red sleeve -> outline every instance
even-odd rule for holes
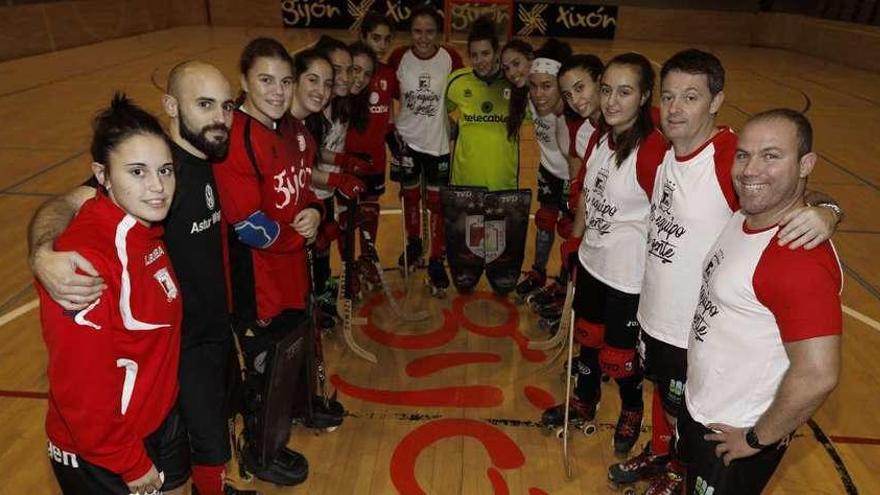
[[[636,172],[637,180],[641,187],[645,192],[649,201],[651,201],[657,170],[661,163],[668,148],[668,144],[657,129],[641,142],[637,152],[636,163]]]
[[[91,463],[101,466],[122,476],[125,481],[135,480],[147,473],[153,463],[145,450],[142,438],[122,414],[121,407],[125,371],[118,366],[113,333],[113,309],[118,302],[113,299],[109,290],[104,292],[93,306],[77,313],[80,323],[52,300],[44,289],[38,285],[41,304],[41,317],[44,336],[49,352],[48,373],[51,407],[57,411],[63,423],[63,428],[69,432],[79,454]],[[79,248],[78,253],[90,262],[104,279],[109,281],[110,273],[101,255],[91,250]],[[53,424],[47,419],[47,430],[53,430]]]
[[[792,342],[816,337],[842,334],[842,317],[840,295],[842,280],[840,265],[832,244],[827,241],[812,250],[799,249],[791,250],[787,247],[779,247],[775,236],[762,255],[754,273],[753,284],[757,299],[772,312],[779,328],[783,342]]]
[[[735,158],[737,143],[737,136],[729,128],[722,128],[714,140],[715,153],[714,158],[716,176],[719,183],[719,187],[729,206],[732,212],[740,209],[737,196],[733,185],[732,176],[732,167]]]
[[[213,166],[221,205],[222,216],[232,227],[261,210],[262,202],[260,182],[243,143],[243,133],[233,131],[230,140],[230,147],[226,160]],[[301,251],[305,246],[305,239],[288,224],[284,222],[276,222],[279,228],[277,237],[265,250],[270,252],[283,253]],[[259,142],[253,142],[255,153],[259,158]],[[264,176],[263,181],[272,179]],[[272,212],[263,211],[268,215]]]

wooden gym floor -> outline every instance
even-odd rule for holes
[[[335,433],[316,435],[296,428],[290,445],[307,453],[312,474],[302,487],[284,489],[254,482],[265,493],[358,494],[607,493],[605,470],[614,460],[609,443],[618,407],[616,389],[606,384],[598,434],[588,437],[573,435],[574,477],[569,481],[562,475],[560,442],[535,424],[543,407],[562,398],[561,362],[543,370],[545,356],[521,351],[524,339],[545,339],[531,313],[478,294],[464,299],[451,292],[444,301],[427,297],[420,272],[410,279],[406,308],[429,308],[432,316],[424,323],[400,323],[380,299],[367,299],[360,310],[371,322],[354,333],[357,340],[380,357],[379,366],[359,359],[343,345],[338,331],[324,341],[333,384],[351,414]],[[0,379],[0,464],[3,474],[2,493],[58,493],[46,457],[43,422],[46,406],[45,355],[26,257],[26,225],[39,203],[80,183],[88,173],[89,118],[120,88],[158,115],[160,91],[169,69],[183,59],[201,59],[218,65],[237,86],[237,60],[244,43],[258,35],[273,35],[295,50],[319,36],[318,31],[194,27],[162,31],[8,62],[0,63],[0,213]],[[807,427],[802,427],[768,492],[777,493],[880,493],[880,368],[880,273],[874,258],[880,246],[880,169],[875,166],[880,150],[880,76],[785,51],[735,46],[709,46],[727,66],[727,98],[718,122],[739,127],[748,115],[771,107],[786,106],[806,111],[816,128],[816,147],[821,157],[810,186],[836,196],[848,213],[835,238],[846,274],[843,296],[845,319],[843,375],[841,384]],[[668,43],[575,41],[575,52],[593,52],[604,59],[623,51],[638,50],[658,63],[685,45]],[[384,197],[379,243],[385,267],[393,266],[402,246],[395,185]],[[534,141],[523,144],[522,187],[534,187],[536,170]],[[396,289],[404,288],[397,271],[386,272]],[[651,438],[647,426],[639,444]],[[526,263],[531,261],[531,238]]]

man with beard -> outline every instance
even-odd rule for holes
[[[234,106],[230,84],[217,68],[203,62],[189,61],[175,66],[169,74],[166,93],[162,98],[163,109],[171,119],[169,128],[177,182],[177,191],[164,225],[164,240],[182,290],[184,309],[181,345],[179,411],[189,435],[194,492],[202,495],[253,494],[253,491],[239,491],[223,483],[225,466],[231,455],[224,406],[228,360],[232,341],[229,329],[223,239],[225,238],[212,163],[222,160],[227,155],[229,134]],[[90,276],[96,272],[78,253],[52,251],[54,240],[70,221],[84,201],[93,196],[98,184],[91,180],[64,196],[51,200],[39,209],[32,220],[29,231],[30,261],[34,274],[46,287],[53,299],[67,309],[84,308],[99,296],[104,287],[103,281]]]

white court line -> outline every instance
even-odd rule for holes
[[[842,309],[844,313],[861,322],[871,327],[875,330],[880,331],[880,322],[877,321],[847,306],[841,305]]]
[[[39,306],[39,300],[35,299],[23,305],[8,312],[0,317],[0,327],[1,327],[23,315],[29,312],[35,308]]]

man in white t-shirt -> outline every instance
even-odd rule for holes
[[[675,492],[683,483],[683,467],[670,456],[671,432],[683,407],[684,384],[686,380],[688,336],[700,288],[702,261],[739,204],[730,175],[738,138],[730,128],[716,125],[715,117],[723,104],[725,71],[717,57],[704,51],[689,49],[675,54],[665,62],[661,70],[660,112],[663,131],[672,144],[655,177],[648,231],[648,252],[637,317],[641,327],[641,359],[646,377],[654,383],[652,418],[652,440],[641,454],[609,468],[609,477],[620,483],[630,483],[639,479],[652,478],[649,495]],[[780,236],[791,248],[812,247],[830,237],[839,218],[826,207],[796,208],[781,222],[786,224]],[[823,195],[810,193],[812,203],[822,202]]]
[[[792,433],[814,413],[838,383],[842,324],[840,294],[842,274],[833,245],[828,240],[811,250],[791,249],[779,246],[780,220],[805,204],[804,194],[807,179],[818,157],[812,150],[812,129],[808,120],[796,110],[778,109],[757,114],[745,124],[736,147],[732,176],[741,207],[729,220],[703,263],[703,282],[688,341],[688,366],[684,408],[677,424],[679,452],[687,467],[687,493],[760,494],[781,460]]]

